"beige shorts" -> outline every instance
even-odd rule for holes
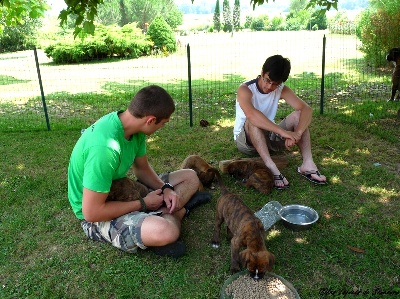
[[[269,150],[273,152],[279,152],[285,150],[285,140],[279,135],[275,133],[267,131],[264,131],[267,144]],[[248,144],[245,131],[243,126],[240,132],[236,138],[235,143],[239,151],[247,155],[258,155],[257,151],[253,146]],[[285,119],[284,119],[278,124],[282,129],[287,130]]]

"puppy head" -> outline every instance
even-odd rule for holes
[[[386,60],[388,61],[392,61],[398,63],[396,64],[400,64],[400,48],[393,48],[388,52],[390,53],[386,56]]]
[[[197,173],[200,181],[201,181],[204,186],[209,187],[210,187],[215,178],[217,170],[215,168],[211,167],[205,171],[201,171]]]
[[[250,276],[255,279],[263,279],[265,272],[272,270],[272,267],[275,262],[275,255],[270,252],[265,250],[257,252],[253,252],[249,249],[246,249],[239,253],[243,267],[244,265],[250,273]]]

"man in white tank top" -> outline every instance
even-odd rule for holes
[[[255,79],[246,82],[240,85],[237,92],[236,109],[236,118],[234,128],[234,139],[239,151],[249,155],[258,154],[274,175],[274,186],[278,189],[286,189],[289,185],[288,180],[282,175],[270,156],[270,151],[289,149],[297,144],[302,154],[303,162],[298,168],[298,173],[314,183],[322,185],[326,183],[326,177],[320,173],[312,157],[309,127],[312,117],[312,108],[295,94],[284,82],[288,79],[291,67],[289,59],[285,58],[280,55],[275,55],[266,59],[260,75]],[[280,98],[296,110],[279,123],[275,124],[274,120]]]

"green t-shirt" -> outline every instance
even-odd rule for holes
[[[78,219],[84,219],[82,212],[82,204],[83,188],[98,192],[109,192],[113,180],[125,177],[133,162],[136,157],[140,157],[146,155],[146,135],[143,133],[138,133],[132,136],[130,140],[125,140],[123,127],[117,112],[113,112],[104,116],[84,131],[73,149],[70,159],[68,170],[68,197],[73,211]]]

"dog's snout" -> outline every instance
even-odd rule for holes
[[[259,273],[257,268],[255,272],[250,272],[250,275],[253,279],[258,280],[263,278],[265,273],[261,272],[260,271]]]

